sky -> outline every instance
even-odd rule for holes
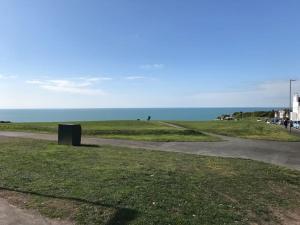
[[[156,0],[0,0],[0,108],[76,108],[161,107],[283,107],[289,105],[289,78],[299,80],[293,83],[293,93],[300,91],[300,1],[294,0]]]

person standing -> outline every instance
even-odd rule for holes
[[[288,123],[287,119],[285,119],[283,125],[284,123],[284,125],[287,130]]]

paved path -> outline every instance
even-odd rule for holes
[[[18,208],[8,203],[5,199],[1,198],[0,199],[0,224],[3,225],[72,225],[72,223],[71,222],[61,221],[49,219],[43,217],[39,214],[35,212],[30,211]]]
[[[152,142],[110,139],[86,137],[82,139],[83,144],[106,145],[118,146],[134,148],[138,148],[176,152],[180,152],[194,154],[214,156],[230,157],[251,159],[271,163],[288,167],[294,169],[300,170],[300,142],[284,142],[270,141],[254,140],[220,136],[225,141],[217,142]],[[39,133],[18,132],[0,131],[0,136],[26,138],[56,141],[58,136],[54,134]]]

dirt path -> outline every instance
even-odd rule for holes
[[[53,220],[42,217],[41,215],[35,212],[22,209],[16,207],[8,203],[6,199],[0,198],[0,224],[3,225],[72,225],[72,223],[64,221]]]
[[[162,121],[158,121],[158,123],[171,127],[179,129],[187,129],[185,127],[170,123]]]
[[[83,144],[106,145],[118,146],[134,148],[139,148],[175,152],[204,155],[240,158],[250,159],[267,162],[273,164],[285,166],[289,168],[300,170],[300,142],[286,142],[272,141],[254,140],[228,137],[216,135],[224,139],[224,141],[218,142],[153,142],[112,139],[85,137],[82,140]],[[38,133],[20,132],[0,131],[0,136],[26,138],[55,141],[57,140],[57,135],[53,134]]]

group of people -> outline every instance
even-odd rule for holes
[[[288,128],[288,124],[290,127],[293,127],[293,121],[288,119],[285,119],[283,123],[286,129]]]
[[[150,121],[151,120],[151,116],[148,116],[147,119],[147,121]],[[136,120],[140,121],[142,119],[139,118]]]

